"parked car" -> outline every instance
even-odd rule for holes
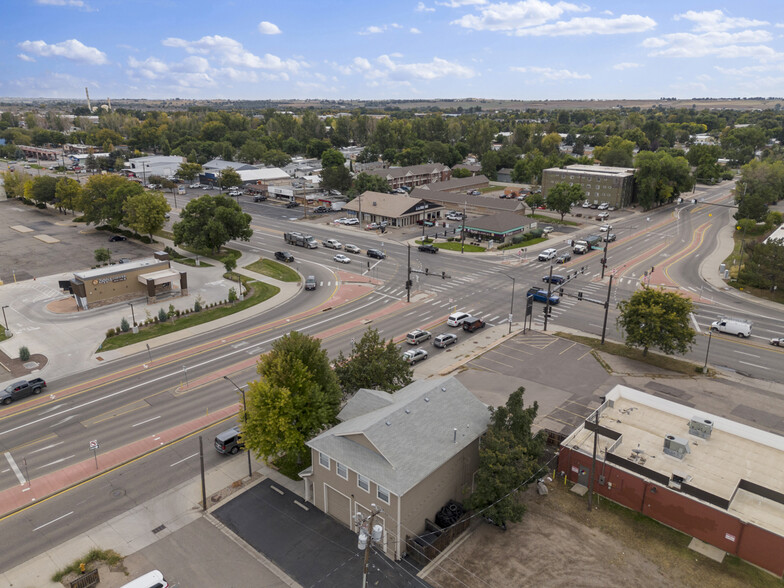
[[[591,204],[587,199],[582,205],[583,208],[590,208],[591,206]]]
[[[421,244],[423,245],[419,245],[418,250],[421,252],[425,252],[429,253],[434,254],[438,253],[439,249],[435,246],[431,244]]]
[[[245,446],[241,438],[240,426],[236,426],[217,435],[215,439],[215,447],[218,452],[224,454],[236,454]]]
[[[189,188],[193,189],[197,189],[201,187],[201,184],[197,182],[198,183],[193,183],[189,185]]]
[[[605,211],[603,211],[597,215],[597,219],[600,220],[607,220],[609,217],[609,212]]]
[[[406,334],[406,342],[412,345],[415,345],[430,339],[432,335],[429,331],[418,329]]]
[[[418,362],[424,360],[428,358],[428,353],[425,349],[421,348],[409,350],[403,353],[404,360],[408,362],[412,366]]]
[[[300,206],[300,203],[296,201],[290,201],[286,204],[286,208],[294,208]]]
[[[293,262],[294,259],[293,255],[286,251],[277,251],[274,255],[275,259],[280,261],[287,262]]]
[[[349,219],[346,217],[342,217],[334,220],[333,222],[337,224],[345,224]]]
[[[543,282],[547,283],[548,281],[553,284],[562,284],[566,281],[565,277],[561,275],[554,274],[551,276],[544,276],[542,279]]]
[[[345,223],[344,224],[349,226],[358,225],[360,221],[356,218],[349,218],[343,222]]]
[[[433,346],[440,348],[445,348],[452,344],[457,343],[458,339],[456,335],[451,333],[444,333],[437,336],[433,341]]]
[[[124,236],[120,235],[114,235],[109,238],[109,242],[116,242],[125,241],[128,239]]]
[[[257,194],[253,196],[253,202],[262,202],[267,200],[267,196]]]
[[[481,192],[478,190],[472,190],[471,192],[470,190],[470,195],[474,195],[476,196],[481,195]]]
[[[317,214],[321,214],[329,212],[328,208],[324,206],[318,206],[313,209],[313,212]]]
[[[357,246],[352,244],[346,244],[344,247],[344,251],[352,253],[357,254],[361,253],[361,249]]]
[[[317,286],[317,283],[315,277],[316,276],[310,275],[306,278],[304,286],[305,290],[315,290]]]
[[[433,227],[434,225],[433,221],[429,220],[418,219],[417,222],[418,225],[423,225],[426,227]]]
[[[380,226],[378,223],[374,222],[370,223],[365,226],[365,230],[375,230],[380,228]]]
[[[609,207],[609,203],[605,202],[602,202],[602,203],[598,205],[598,210],[607,210]]]
[[[554,248],[549,248],[544,250],[539,254],[538,259],[540,261],[547,261],[553,259],[557,256],[557,250]]]
[[[548,234],[552,232],[553,232],[554,228],[551,226],[545,226],[542,230],[544,234]]]
[[[567,253],[564,253],[556,258],[556,264],[564,264],[569,261],[571,260],[571,254]]]
[[[351,258],[350,258],[345,255],[341,254],[338,254],[333,257],[333,260],[338,262],[341,263],[347,264],[351,262]]]
[[[447,320],[447,325],[449,326],[456,327],[461,326],[463,322],[466,318],[470,318],[469,314],[465,312],[457,312],[450,315]]]
[[[605,242],[613,242],[617,239],[616,234],[612,233],[607,233],[607,234],[604,239]]]
[[[474,331],[485,327],[486,323],[477,317],[469,316],[463,321],[462,326],[463,330],[469,332],[474,332]]]
[[[338,250],[342,249],[342,244],[338,241],[335,239],[329,239],[322,242],[324,247]]]
[[[534,301],[546,303],[547,301],[547,290],[544,290],[537,287],[533,287],[528,290],[527,295],[528,298],[533,298]],[[560,301],[560,297],[556,294],[551,294],[550,299],[550,305],[557,305]]]
[[[383,252],[377,249],[368,249],[365,254],[369,257],[370,257],[383,260],[386,256]]]

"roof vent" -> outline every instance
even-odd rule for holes
[[[689,423],[689,434],[705,439],[710,439],[712,431],[713,425],[712,421],[710,420],[694,416]]]
[[[424,401],[429,403],[430,400],[429,397],[425,396],[427,397],[424,397]]]
[[[684,459],[685,455],[690,453],[689,440],[671,435],[666,435],[664,441],[663,450],[665,454],[675,457],[679,459]]]
[[[388,420],[386,420],[385,423],[388,427],[389,426],[391,425],[391,422]]]
[[[442,386],[441,389],[442,392],[446,392],[446,387]]]
[[[411,410],[410,412],[410,408],[406,408],[405,411],[406,414],[410,414]]]
[[[377,202],[375,201],[373,201],[372,204],[373,207],[376,207],[377,206]]]

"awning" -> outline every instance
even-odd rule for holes
[[[171,269],[167,269],[143,274],[138,276],[138,280],[140,283],[147,284],[150,280],[156,285],[158,285],[172,281],[179,278],[180,274],[177,270]]]

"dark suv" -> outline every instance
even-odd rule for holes
[[[215,447],[218,452],[224,454],[235,454],[243,448],[244,444],[241,438],[240,426],[236,426],[217,435],[215,439]]]
[[[423,245],[419,245],[418,250],[421,252],[425,252],[433,254],[438,253],[439,249],[433,245],[429,244],[421,244]]]
[[[479,318],[471,316],[463,320],[462,327],[464,331],[471,332],[486,327],[486,323]]]
[[[294,256],[288,252],[284,251],[277,251],[274,255],[275,259],[285,262],[294,262]]]
[[[367,256],[370,257],[378,259],[385,259],[385,254],[381,251],[377,249],[368,249],[366,253]]]

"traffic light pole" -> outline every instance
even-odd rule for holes
[[[604,279],[605,270],[607,263],[607,255],[608,251],[609,243],[605,235],[605,244],[603,252],[603,257],[601,261],[601,279]]]
[[[406,285],[407,299],[407,303],[410,303],[411,278],[411,246],[409,242],[407,253],[407,274]]]
[[[611,273],[609,280],[607,295],[607,298],[604,304],[605,311],[602,331],[601,344],[603,345],[605,342],[605,338],[608,316],[609,307],[611,292],[613,277]]]
[[[552,284],[552,277],[553,267],[551,263],[549,271],[548,285],[547,294],[547,299],[545,303],[545,311],[543,331],[547,331],[548,319],[550,312],[550,300]]]

